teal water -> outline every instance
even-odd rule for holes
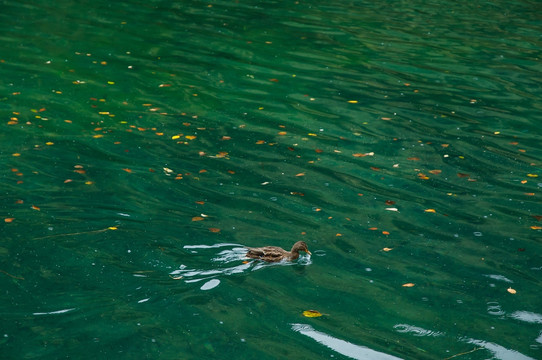
[[[107,359],[542,359],[541,245],[542,131],[541,3],[534,1],[312,1],[108,2],[99,0],[91,2],[0,1],[0,151],[1,219],[0,264],[1,311],[0,350],[4,359],[102,358]],[[278,245],[288,249],[297,240],[306,240],[312,253],[296,262],[271,265],[244,261],[242,246]],[[304,317],[304,310],[318,310],[322,317]]]

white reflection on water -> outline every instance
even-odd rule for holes
[[[200,252],[214,249],[227,248],[221,251],[210,259],[209,268],[196,269],[194,268],[189,268],[185,265],[180,265],[178,269],[170,272],[170,276],[180,280],[181,276],[187,284],[207,280],[207,282],[200,288],[203,290],[209,290],[219,285],[220,281],[209,281],[220,276],[225,276],[242,273],[248,271],[254,271],[265,267],[274,266],[309,265],[312,263],[310,256],[301,256],[296,262],[289,262],[285,261],[276,263],[266,263],[262,261],[250,259],[245,256],[247,249],[241,245],[230,243],[219,243],[212,245],[185,245],[183,249],[189,249],[191,253],[195,254]],[[231,263],[239,263],[233,266],[227,265]]]
[[[458,340],[476,345],[486,349],[493,354],[494,358],[501,360],[534,360],[533,358],[526,356],[515,350],[508,349],[495,343],[465,337]],[[415,336],[441,336],[446,334],[436,331],[428,330],[414,326],[403,324],[398,324],[394,326],[395,330],[402,333],[409,333]],[[525,312],[518,312],[521,313],[527,313],[530,322],[536,322],[532,319],[541,320],[542,316],[538,314]],[[533,317],[533,315],[540,316],[540,318]]]
[[[75,310],[77,308],[70,308],[66,309],[60,310],[48,312],[38,312],[32,314],[34,315],[53,315],[67,313],[67,312]]]
[[[367,347],[353,344],[349,342],[331,336],[319,331],[314,330],[312,326],[305,324],[290,324],[293,330],[311,338],[318,342],[343,355],[358,360],[364,360],[368,359],[375,360],[402,360],[400,358],[373,350]]]
[[[485,274],[484,276],[495,280],[502,281],[509,283],[513,283],[513,281],[509,279],[502,275],[490,274]]]
[[[436,331],[428,330],[418,327],[406,324],[398,324],[394,326],[394,328],[397,332],[404,333],[410,333],[415,336],[431,336],[435,337],[444,335],[444,333]]]
[[[508,316],[512,318],[530,323],[535,323],[542,324],[542,316],[541,314],[525,311],[516,311]]]
[[[522,354],[517,351],[508,349],[502,346],[493,343],[474,339],[466,338],[462,340],[468,343],[476,345],[484,348],[491,352],[496,359],[503,360],[535,360],[535,359]]]

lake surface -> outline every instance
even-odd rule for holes
[[[542,359],[542,147],[542,36],[541,3],[536,1],[182,1],[35,1],[0,1],[0,158],[1,204],[0,277],[2,317],[0,350],[4,359],[501,359]],[[288,249],[298,240],[304,240],[312,253],[292,263],[266,264],[244,258],[245,246],[277,245]]]

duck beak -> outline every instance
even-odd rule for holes
[[[307,248],[306,252],[307,254],[312,255],[312,254]]]

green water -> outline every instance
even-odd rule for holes
[[[182,1],[97,1],[0,1],[0,165],[1,205],[0,270],[1,304],[0,351],[4,359],[446,359],[542,359],[541,242],[542,151],[540,147],[542,113],[541,4],[536,1]],[[242,246],[278,245],[288,249],[297,240],[306,241],[312,254],[292,264],[271,265],[244,261]],[[324,316],[311,318],[303,316],[304,310],[317,310]]]

